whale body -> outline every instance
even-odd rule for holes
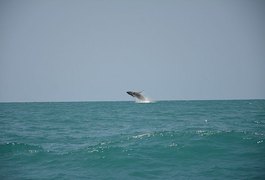
[[[137,98],[137,99],[142,101],[146,101],[146,98],[142,95],[140,94],[143,92],[141,92],[127,91],[127,94],[131,95],[133,97]]]

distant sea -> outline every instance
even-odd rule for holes
[[[120,179],[124,180],[131,179],[221,179],[265,179],[265,100],[226,100],[224,101],[160,101],[148,104],[140,104],[133,102],[81,102],[59,103],[0,103],[0,179],[20,180],[28,179]]]

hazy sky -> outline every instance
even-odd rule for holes
[[[246,0],[123,0],[4,0],[0,0],[0,101],[84,101],[107,100],[133,100],[125,92],[129,90],[144,90],[144,94],[156,100],[227,99],[265,98],[265,0]]]

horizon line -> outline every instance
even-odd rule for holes
[[[134,102],[134,100],[68,100],[64,101],[0,101],[0,103],[68,103],[89,102]],[[166,99],[154,100],[155,102],[168,101],[238,101],[255,100],[265,100],[265,98],[241,98],[236,98],[234,99],[177,99]]]

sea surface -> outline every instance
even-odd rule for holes
[[[131,102],[84,102],[50,103],[0,103],[0,180],[11,179],[101,179],[197,179],[265,179],[265,100],[228,100],[226,101],[159,101],[154,103],[142,104]]]

